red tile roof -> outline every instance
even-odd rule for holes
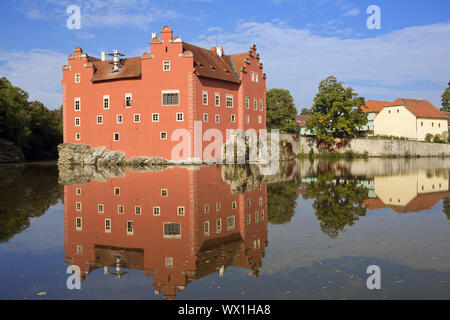
[[[373,112],[377,113],[381,111],[385,105],[389,104],[391,102],[387,101],[372,100],[368,100],[365,102],[365,106],[362,107],[362,111],[366,113],[370,113]]]
[[[418,212],[428,210],[434,207],[438,202],[444,198],[449,196],[450,192],[436,192],[438,193],[421,194],[416,197],[405,206],[388,206],[393,210],[398,213]]]
[[[393,101],[386,106],[404,106],[412,113],[417,117],[426,118],[448,119],[445,114],[444,114],[433,105],[429,101],[421,99],[398,98]]]
[[[298,122],[300,127],[306,127],[306,121],[312,116],[310,115],[297,115],[296,118],[297,122]]]
[[[197,75],[204,77],[211,78],[233,82],[240,83],[240,81],[233,67],[232,61],[230,57],[224,54],[221,58],[217,54],[215,50],[210,50],[206,49],[187,43],[183,42],[183,51],[189,50],[193,53],[194,61],[194,65]]]
[[[102,81],[122,79],[139,78],[141,75],[141,57],[136,57],[126,58],[122,60],[122,66],[120,72],[112,73],[113,65],[112,60],[100,61],[102,60],[92,57],[88,57],[93,64],[95,71],[92,80],[94,82],[98,81]]]

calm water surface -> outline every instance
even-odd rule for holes
[[[350,162],[308,162],[280,163],[278,171],[272,175],[263,175],[257,166],[217,166],[168,168],[160,171],[105,170],[99,171],[94,168],[59,169],[53,164],[0,165],[0,299],[450,299],[450,161],[442,159],[373,159]],[[65,272],[70,265],[79,266],[82,271],[81,290],[68,290],[66,283],[69,274]],[[368,290],[366,269],[369,265],[378,265],[381,271],[381,290]]]

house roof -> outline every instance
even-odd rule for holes
[[[214,48],[210,50],[206,49],[184,42],[183,43],[183,51],[188,50],[192,52],[194,60],[194,67],[198,75],[204,77],[217,79],[236,83],[240,83],[240,82],[233,66],[233,62],[231,57],[227,55],[223,54],[221,58],[218,56]],[[235,70],[239,73],[239,69]]]
[[[297,114],[296,119],[299,124],[299,126],[303,128],[306,127],[306,121],[312,116],[310,115],[298,115]]]
[[[102,61],[99,59],[93,57],[89,57],[89,61],[93,64],[95,70],[92,79],[93,82],[102,81],[122,79],[139,78],[141,75],[141,57],[134,57],[126,58],[122,60],[122,66],[120,72],[112,73],[113,65],[113,61],[111,60]]]
[[[385,106],[403,106],[406,108],[417,117],[426,118],[448,119],[446,115],[439,110],[432,104],[427,100],[421,99],[397,98],[390,103]]]
[[[372,100],[368,100],[365,102],[365,106],[362,107],[362,111],[366,113],[370,113],[374,112],[377,113],[381,111],[385,105],[389,104],[391,102],[387,101]]]

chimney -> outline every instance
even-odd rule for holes
[[[217,46],[216,48],[216,52],[219,57],[222,58],[223,54],[223,47],[221,46]]]
[[[106,51],[102,51],[101,54],[101,61],[106,61],[106,57],[107,55]]]

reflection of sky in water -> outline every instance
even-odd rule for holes
[[[224,278],[214,273],[189,283],[183,291],[177,292],[177,299],[359,299],[374,298],[378,299],[425,298],[450,298],[450,222],[442,211],[442,200],[430,208],[417,212],[397,213],[391,207],[369,210],[351,226],[347,226],[333,239],[322,232],[312,205],[314,200],[304,200],[300,193],[296,202],[295,214],[288,223],[277,225],[269,224],[268,243],[258,277],[251,276],[251,270],[235,267],[227,267]],[[110,274],[105,275],[103,268],[95,269],[82,283],[82,290],[67,290],[66,285],[66,269],[64,243],[64,206],[60,203],[49,208],[47,213],[38,218],[31,218],[30,226],[5,243],[0,243],[0,299],[58,299],[62,298],[75,299],[131,299],[135,298],[150,299],[161,299],[163,295],[155,296],[153,286],[153,276],[146,276],[143,271],[126,269],[128,273],[118,280]],[[382,277],[381,284],[382,290],[368,290],[365,283],[367,278],[366,267],[372,264],[380,265]],[[368,198],[384,196],[382,192],[378,192],[376,183]],[[38,292],[47,292],[39,297]]]

